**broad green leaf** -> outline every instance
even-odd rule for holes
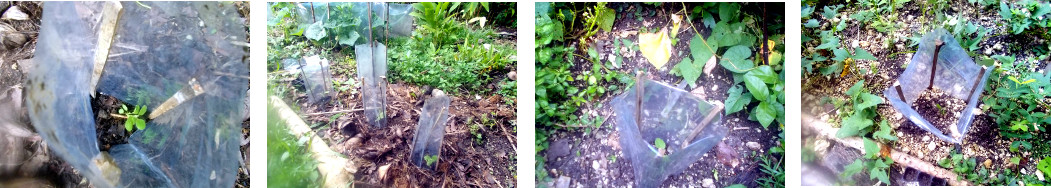
[[[348,35],[344,37],[340,37],[339,41],[337,42],[342,45],[353,46],[359,38],[361,36],[355,31],[349,31]]]
[[[855,52],[854,53],[853,58],[857,60],[869,60],[876,61],[877,59],[870,53],[866,50],[861,48],[855,48]]]
[[[809,19],[804,25],[804,27],[811,28],[819,27],[820,25],[820,23],[815,19]]]
[[[720,20],[732,20],[736,21],[739,14],[742,14],[739,12],[740,6],[738,3],[721,3],[719,7],[719,16]]]
[[[327,36],[327,34],[323,26],[323,22],[318,21],[308,27],[304,34],[305,37],[312,40],[319,40]]]
[[[824,75],[827,75],[832,74],[838,72],[843,69],[844,63],[842,62],[836,62],[826,67],[822,67],[820,70],[820,73]]]
[[[743,73],[753,68],[754,66],[752,62],[745,59],[751,57],[752,53],[749,47],[745,46],[734,46],[729,49],[724,53],[720,62],[720,65],[729,70],[736,73]]]
[[[744,79],[745,85],[749,92],[757,99],[763,100],[766,99],[769,94],[769,90],[764,82],[759,78],[752,74],[745,74]]]
[[[847,165],[844,169],[844,170],[840,176],[841,179],[848,179],[858,173],[864,170],[864,163],[860,160],[862,159],[855,159],[855,161],[849,165]]]
[[[133,128],[134,121],[130,120],[126,120],[125,123],[125,127],[127,131],[131,131]]]
[[[863,138],[863,142],[865,149],[865,158],[872,159],[879,157],[879,153],[880,149],[878,144],[872,140],[868,138]]]
[[[886,173],[886,169],[884,168],[873,168],[869,171],[870,175],[870,179],[877,179],[885,183],[890,183],[888,174]]]
[[[861,103],[855,105],[855,112],[859,112],[863,110],[877,105],[883,103],[883,99],[879,96],[867,93],[861,93],[860,97]]]
[[[859,81],[847,90],[846,94],[851,97],[851,99],[857,98],[858,96],[861,92],[863,88],[865,80],[861,80]]]
[[[855,113],[845,119],[841,123],[841,128],[837,132],[836,136],[840,138],[844,138],[853,136],[858,135],[860,131],[872,125],[873,121],[870,119],[866,118],[860,113]]]
[[[761,79],[764,82],[768,84],[774,84],[780,81],[780,79],[778,75],[773,70],[770,66],[764,65],[756,68],[745,74],[748,75],[752,75],[756,77]]]
[[[691,55],[694,57],[692,58],[700,61],[704,60],[708,60],[715,53],[711,51],[718,48],[710,44],[706,46],[702,36],[696,34],[690,42],[690,47]]]
[[[616,17],[616,13],[613,9],[604,7],[601,7],[596,10],[600,28],[608,32],[612,31],[612,28]]]
[[[833,52],[834,56],[832,59],[832,60],[839,61],[843,61],[851,57],[851,56],[848,51],[847,51],[843,49],[834,49]]]
[[[728,90],[729,94],[727,98],[724,102],[726,103],[725,114],[728,115],[742,110],[745,106],[751,102],[752,97],[750,93],[743,93],[744,88],[739,85],[735,85]]]
[[[642,54],[654,67],[659,69],[665,65],[670,59],[672,47],[671,46],[671,41],[667,34],[667,30],[666,28],[656,33],[640,33],[638,37],[640,51]]]
[[[815,48],[817,49],[827,49],[838,48],[839,46],[840,39],[835,37],[830,37],[832,38],[822,38],[822,44]]]
[[[683,60],[674,67],[683,77],[685,82],[689,84],[692,87],[696,85],[696,81],[699,77],[701,75],[702,71],[700,66],[695,65],[694,61],[688,58],[683,58]]]
[[[139,130],[144,130],[146,125],[145,120],[141,119],[136,119],[136,128]]]
[[[897,137],[891,133],[892,128],[888,125],[886,120],[884,120],[880,122],[879,126],[879,130],[873,134],[875,137],[884,139],[890,141],[896,141]]]
[[[760,123],[766,129],[768,128],[769,124],[773,122],[777,116],[777,110],[771,105],[764,101],[757,106],[754,113],[757,119]]]

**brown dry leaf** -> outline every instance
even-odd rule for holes
[[[707,75],[711,75],[711,72],[716,66],[717,59],[716,56],[711,56],[706,62],[704,68],[704,74]]]
[[[739,158],[739,154],[731,147],[728,146],[725,142],[726,141],[722,141],[716,146],[717,156],[718,160],[725,165],[735,166],[736,162],[735,161]]]

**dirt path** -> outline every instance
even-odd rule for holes
[[[549,148],[542,153],[546,158],[545,166],[553,185],[560,181],[569,181],[570,187],[626,187],[635,185],[632,163],[623,154],[619,145],[619,135],[615,128],[615,116],[609,101],[619,93],[610,92],[587,105],[581,106],[582,116],[602,117],[606,120],[599,128],[569,130],[561,129],[553,132],[548,139],[550,143]],[[767,150],[779,143],[774,139],[780,133],[774,125],[765,130],[758,122],[748,120],[747,113],[736,113],[725,117],[719,122],[731,130],[723,141],[728,147],[740,157],[730,164],[724,164],[717,159],[715,148],[699,160],[691,164],[683,173],[671,175],[661,186],[682,187],[701,187],[710,182],[716,187],[723,187],[735,184],[743,184],[748,187],[756,187],[755,179],[765,176],[759,169],[759,156],[770,155]],[[666,14],[682,10],[682,4],[674,3],[666,3],[659,8],[639,3],[613,3],[607,6],[618,11],[612,32],[601,31],[593,37],[603,61],[608,61],[609,54],[616,50],[620,50],[625,58],[622,67],[613,70],[632,75],[637,70],[645,70],[656,80],[674,85],[682,81],[681,77],[670,74],[669,70],[690,53],[674,53],[666,66],[657,70],[636,50],[614,49],[613,40],[627,39],[636,44],[640,26],[650,29],[664,27],[671,20]],[[702,75],[697,82],[699,87],[686,89],[705,96],[708,101],[724,101],[728,95],[727,91],[733,84],[732,72],[718,66],[710,75]],[[677,36],[679,42],[673,46],[673,52],[689,52],[689,41],[695,33],[685,25]],[[580,74],[586,70],[591,70],[591,63],[579,58],[571,69],[572,74]],[[702,22],[693,23],[698,26],[699,31],[706,35],[711,32],[701,27]],[[752,142],[759,144],[758,150],[749,149],[745,144]],[[643,20],[635,18],[636,9],[642,9]],[[585,83],[581,82],[571,84],[582,88]],[[588,54],[577,51],[584,57]],[[577,45],[574,41],[566,45]],[[648,11],[655,11],[651,16]]]

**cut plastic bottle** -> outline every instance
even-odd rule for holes
[[[423,107],[423,110],[415,130],[416,130],[413,140],[413,147],[410,155],[412,163],[420,167],[430,169],[435,169],[438,160],[441,153],[441,145],[445,131],[445,125],[448,121],[450,116],[450,110],[448,109],[450,104],[450,98],[439,90],[434,90],[434,97],[426,100]]]

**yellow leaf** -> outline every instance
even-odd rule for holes
[[[772,40],[769,40],[767,41],[766,50],[764,51],[773,52],[773,47],[776,46],[776,42]]]
[[[667,33],[667,27],[656,33],[640,33],[638,39],[640,51],[647,60],[658,69],[660,69],[669,61],[671,54],[671,42]]]
[[[841,73],[841,77],[845,77],[850,70],[852,64],[854,60],[852,58],[848,58],[844,60],[843,72]]]
[[[673,28],[671,32],[671,35],[674,36],[680,31],[682,16],[677,14],[672,14],[671,17]]]

